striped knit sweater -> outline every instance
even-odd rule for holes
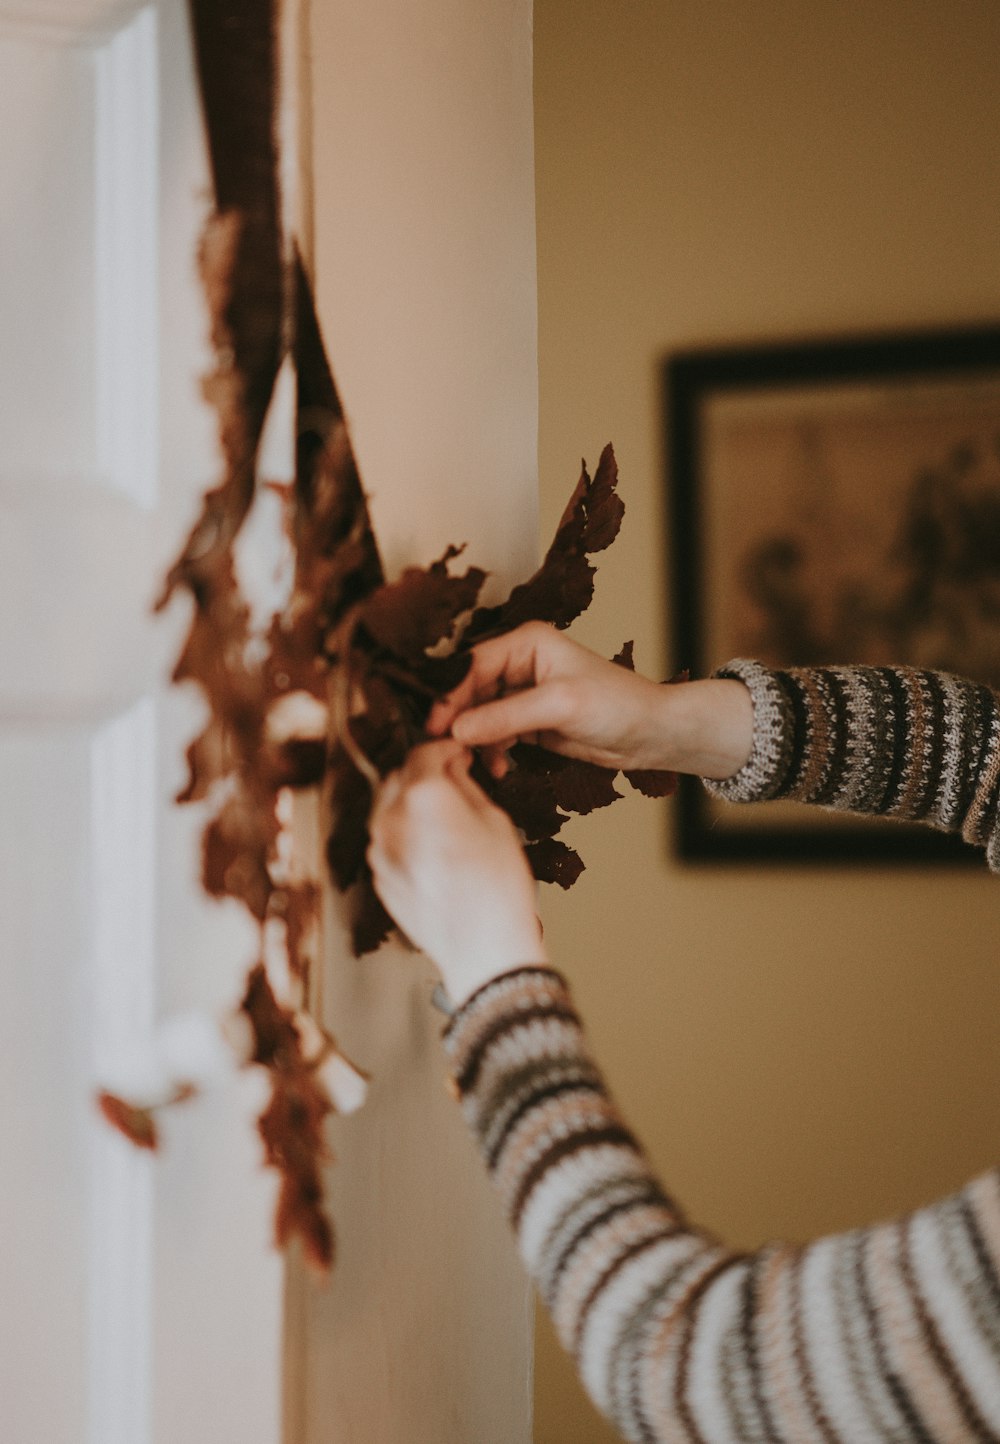
[[[997,819],[1000,790],[1000,697],[988,688],[944,673],[885,667],[802,669],[771,672],[756,662],[734,661],[716,675],[741,679],[750,689],[754,704],[754,749],[745,767],[731,779],[707,784],[713,792],[736,802],[788,798],[850,811],[918,821],[961,834],[968,842],[985,847],[990,868],[1000,872],[1000,826]]]
[[[591,1397],[628,1440],[709,1444],[788,1441],[792,1444],[864,1444],[868,1441],[1000,1441],[1000,1169],[971,1182],[960,1193],[898,1220],[797,1247],[773,1244],[748,1255],[734,1253],[689,1223],[664,1191],[612,1102],[588,1047],[565,980],[549,968],[528,967],[495,978],[459,1008],[445,1032],[445,1045],[457,1093],[516,1233],[522,1254]],[[755,702],[755,750],[741,773],[715,789],[732,798],[788,797],[931,821],[986,846],[996,867],[997,794],[1000,771],[1000,697],[950,677],[899,670],[846,669],[775,674],[742,661],[723,670],[748,684]]]

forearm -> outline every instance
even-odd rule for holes
[[[708,782],[712,791],[732,801],[791,799],[859,813],[925,822],[944,830],[959,832],[972,844],[986,847],[991,868],[1000,869],[997,804],[1000,799],[1000,698],[988,688],[947,674],[906,668],[843,667],[770,671],[756,663],[739,661],[720,670],[720,678],[741,680],[753,702],[753,749],[743,767],[731,777]]]
[[[563,980],[549,970],[523,970],[490,983],[459,1011],[446,1033],[446,1048],[463,1109],[516,1232],[522,1255],[591,1396],[628,1439],[646,1441],[766,1441],[770,1444],[984,1439],[1000,1430],[1000,1181],[993,1173],[958,1195],[904,1221],[821,1241],[804,1250],[778,1245],[741,1257],[689,1225],[664,1192],[605,1090]]]

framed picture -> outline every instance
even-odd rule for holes
[[[753,657],[773,666],[898,663],[947,670],[1000,687],[1000,327],[816,343],[692,351],[669,357],[664,376],[672,547],[672,612],[676,668],[701,677],[733,657]],[[862,819],[789,802],[737,807],[714,800],[695,779],[686,779],[676,806],[678,853],[689,861],[980,860],[962,841],[925,827]]]

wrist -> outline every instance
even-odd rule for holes
[[[446,992],[453,1006],[457,1008],[482,987],[505,973],[529,966],[548,967],[549,960],[539,927],[519,938],[510,938],[491,946],[472,949],[461,958],[440,966],[442,978]]]
[[[658,688],[659,734],[663,753],[655,766],[712,779],[728,779],[739,771],[750,755],[753,739],[753,705],[749,691],[743,683],[733,679],[711,678],[691,682],[671,684]]]

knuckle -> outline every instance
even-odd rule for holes
[[[522,634],[533,640],[540,641],[552,635],[555,630],[551,624],[538,620],[530,620],[521,627]]]

